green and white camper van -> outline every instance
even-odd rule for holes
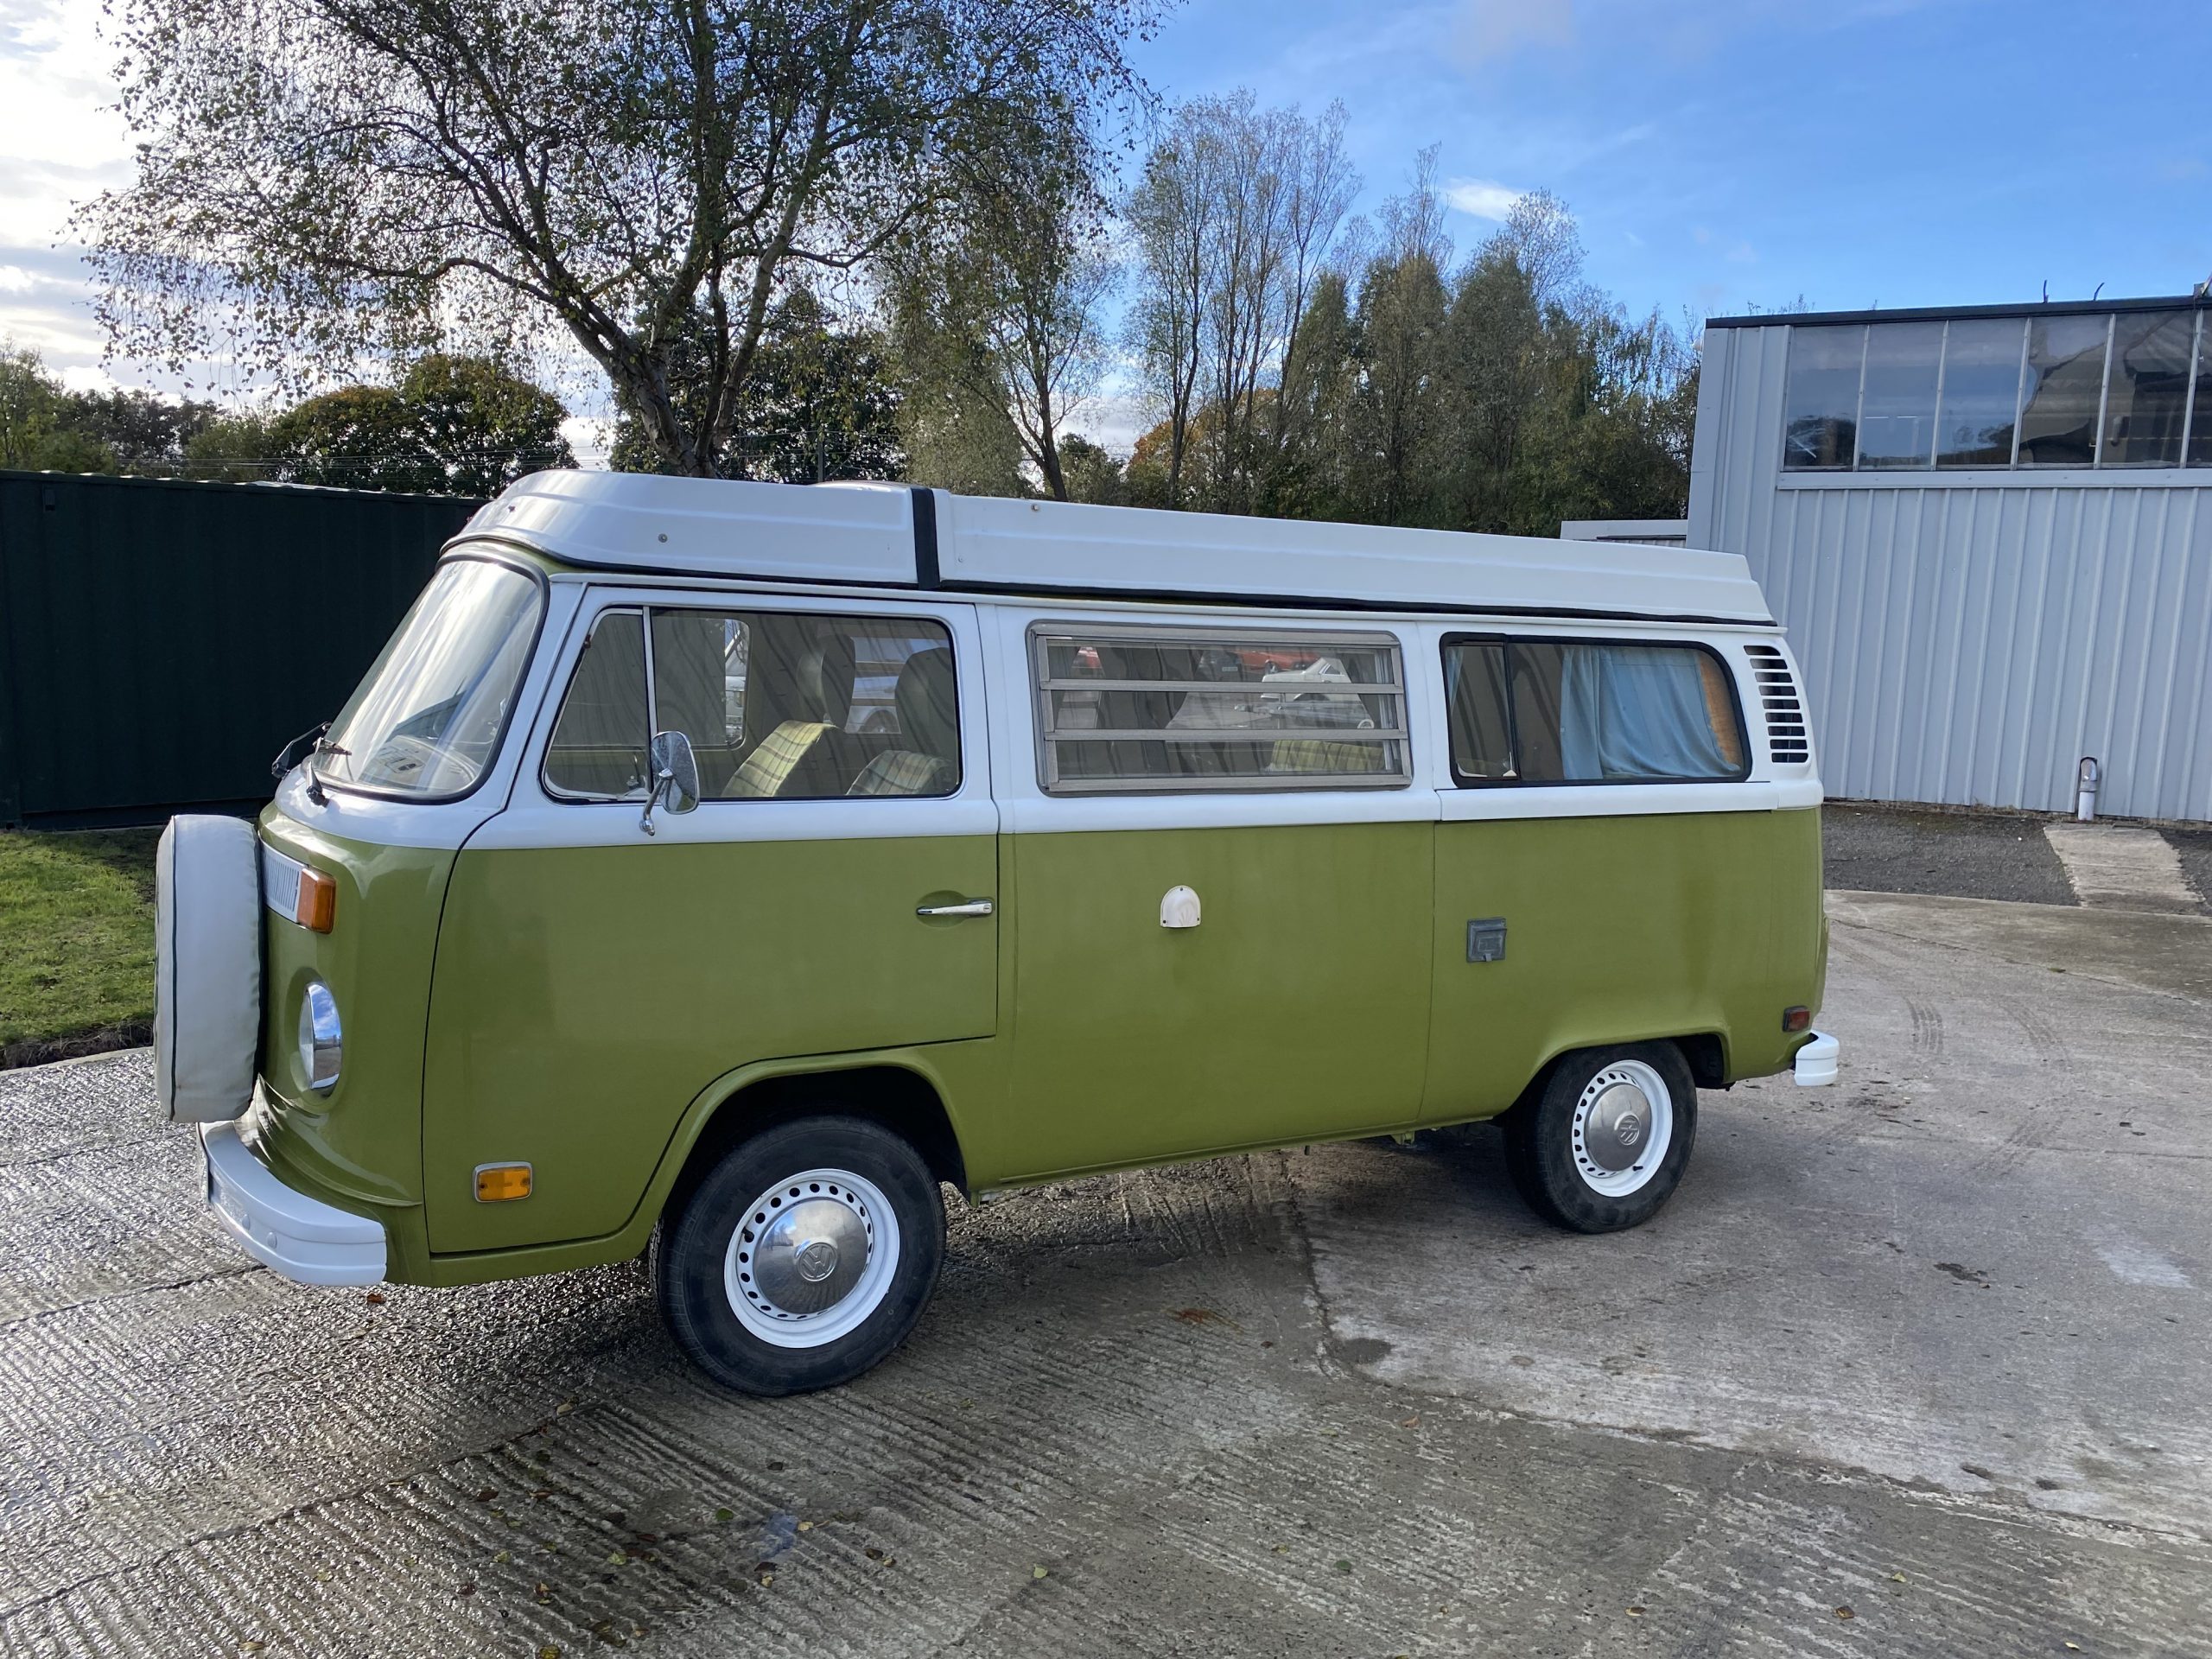
[[[525,478],[474,517],[346,709],[288,776],[258,823],[179,818],[162,842],[157,1071],[165,1109],[200,1127],[213,1211],[253,1257],[303,1282],[461,1284],[647,1255],[675,1338],[722,1383],[770,1394],[849,1380],[896,1347],[930,1296],[944,1248],[941,1182],[972,1195],[1142,1165],[1502,1117],[1517,1185],[1542,1215],[1587,1232],[1641,1223],[1672,1193],[1693,1147],[1699,1090],[1791,1070],[1804,1084],[1834,1077],[1837,1045],[1812,1029],[1825,968],[1817,782],[1794,664],[1742,559],[1716,553],[988,499],[891,486],[791,486],[564,472]]]

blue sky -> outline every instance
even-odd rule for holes
[[[1167,99],[1248,86],[1266,104],[1344,105],[1369,208],[1404,187],[1417,149],[1440,144],[1439,174],[1460,204],[1448,226],[1463,252],[1482,239],[1517,190],[1550,188],[1577,214],[1589,253],[1588,276],[1634,308],[1708,315],[1806,300],[1819,308],[1986,302],[2055,297],[2180,294],[2212,274],[2212,149],[2199,90],[2208,34],[2205,4],[1970,0],[1449,0],[1355,7],[1310,0],[1189,0],[1137,54],[1146,78]],[[128,140],[115,116],[94,0],[0,0],[0,334],[36,346],[76,385],[103,385],[99,337],[66,221],[68,200],[127,175]],[[1134,411],[1108,398],[1090,423],[1110,442],[1134,435]],[[162,384],[137,365],[115,365],[115,379]]]
[[[2212,274],[2212,145],[2196,65],[2212,48],[2212,12],[2204,4],[1904,0],[1450,0],[1446,4],[1345,6],[1308,0],[1192,0],[1141,54],[1147,78],[1172,97],[1249,86],[1266,103],[1344,104],[1370,206],[1402,187],[1417,149],[1438,143],[1440,175],[1465,181],[1460,200],[1496,211],[1512,191],[1544,187],[1564,199],[1580,221],[1592,278],[1633,306],[1713,314],[1806,300],[1821,308],[2004,302],[2050,296],[2182,294]],[[1454,212],[1449,226],[1464,251],[1491,228],[1483,217]]]

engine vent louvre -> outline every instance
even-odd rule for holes
[[[1807,763],[1809,760],[1809,744],[1803,706],[1789,669],[1778,647],[1751,644],[1745,648],[1751,662],[1769,738],[1770,760],[1778,765]]]

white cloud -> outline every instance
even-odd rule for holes
[[[1524,193],[1490,179],[1459,178],[1448,181],[1442,190],[1448,206],[1471,217],[1498,222],[1505,220]]]

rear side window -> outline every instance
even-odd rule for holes
[[[1733,781],[1748,775],[1742,721],[1732,680],[1719,655],[1701,645],[1486,639],[1446,639],[1444,658],[1453,775],[1461,785],[1707,781]]]
[[[952,795],[962,778],[956,677],[950,632],[932,620],[658,607],[602,612],[575,672],[548,749],[543,775],[552,793],[592,800],[643,800],[646,789],[646,743],[653,733],[680,730],[690,740],[705,801]]]
[[[1048,793],[1066,794],[1404,786],[1410,776],[1401,652],[1388,634],[1040,626],[1031,630],[1031,658],[1038,701],[1040,783]]]

